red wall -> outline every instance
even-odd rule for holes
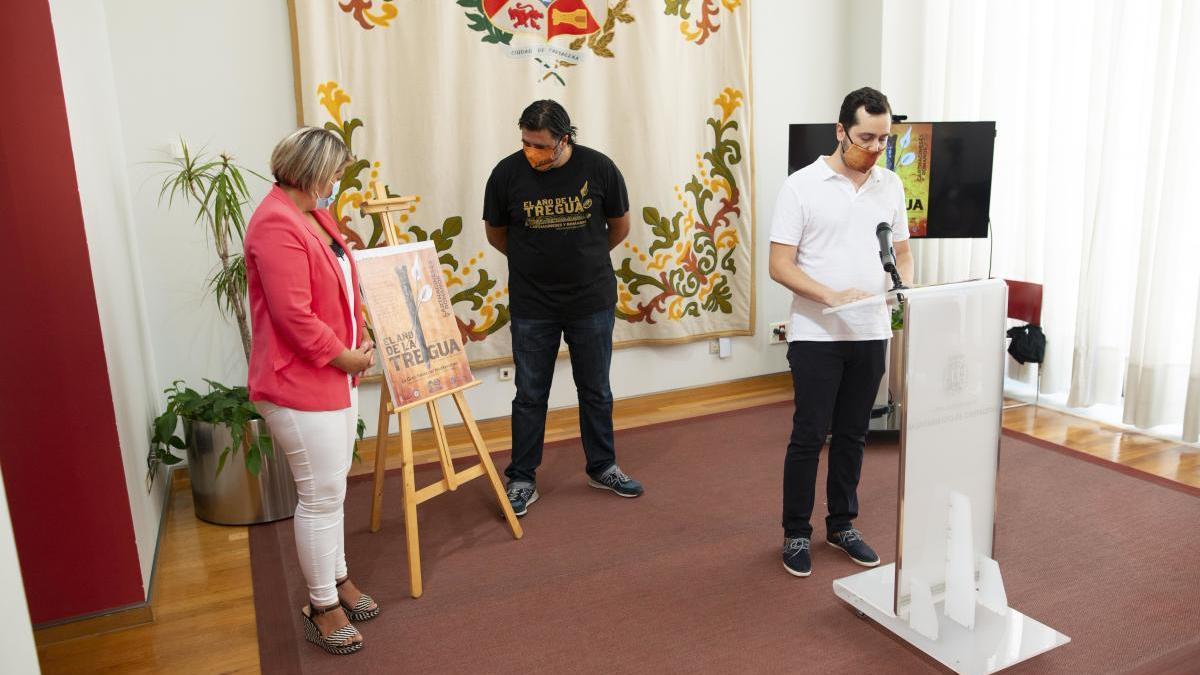
[[[6,89],[0,113],[0,311],[4,326],[0,327],[0,460],[32,621],[39,624],[142,602],[144,594],[103,347],[48,1],[7,2],[0,26],[0,80]]]

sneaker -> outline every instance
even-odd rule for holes
[[[510,483],[507,489],[507,497],[514,512],[517,517],[521,517],[526,514],[529,506],[539,499],[539,495],[534,484],[528,483]]]
[[[880,558],[864,541],[860,532],[854,528],[846,530],[828,534],[826,540],[828,544],[845,552],[855,563],[867,567],[874,567],[880,564]]]
[[[793,538],[789,537],[784,540],[782,558],[784,568],[788,573],[798,577],[808,577],[811,573],[810,539],[802,537]]]
[[[622,497],[633,498],[642,495],[644,491],[642,484],[626,475],[615,464],[599,475],[589,475],[588,485],[595,488],[609,490]]]

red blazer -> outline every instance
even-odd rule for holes
[[[353,305],[359,345],[367,336],[360,298],[357,267],[350,256],[354,297],[347,298],[341,269],[332,249],[311,231],[302,213],[281,188],[275,185],[255,211],[248,224],[244,245],[252,334],[252,349],[249,362],[248,383],[250,400],[266,400],[280,406],[307,411],[324,411],[348,408],[350,401],[345,372],[329,363],[351,345],[351,327],[348,306]],[[331,215],[322,208],[312,212],[332,239],[349,251]]]

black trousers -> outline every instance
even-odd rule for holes
[[[795,408],[792,431],[785,459],[783,489],[783,525],[786,537],[811,537],[813,529],[810,522],[814,506],[816,478],[820,454],[827,432],[831,432],[827,486],[828,515],[826,519],[827,533],[850,529],[858,513],[857,487],[860,479],[865,440],[872,409],[885,368],[886,340],[825,342],[801,341],[789,343],[788,358],[793,380]]]

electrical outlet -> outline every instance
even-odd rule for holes
[[[770,325],[770,332],[768,338],[770,344],[785,344],[787,341],[787,336],[788,322],[777,322]]]
[[[709,340],[708,346],[708,350],[709,354],[718,355],[720,350],[719,340],[718,338],[714,338]]]
[[[509,366],[505,366],[498,369],[498,379],[501,381],[509,381],[513,380],[514,375],[514,371],[513,367]]]

